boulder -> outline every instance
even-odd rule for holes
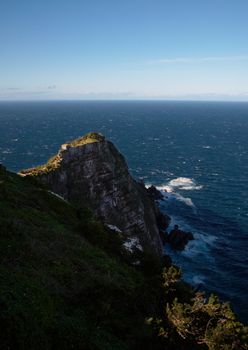
[[[179,229],[178,225],[175,225],[173,229],[174,230],[171,230],[167,237],[167,243],[169,243],[173,249],[178,250],[183,250],[189,241],[194,239],[193,235],[191,232],[187,232]]]

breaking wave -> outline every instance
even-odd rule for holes
[[[156,186],[158,190],[162,191],[163,192],[171,193],[175,191],[176,190],[199,190],[203,188],[203,186],[202,185],[198,185],[193,179],[184,177],[178,177],[178,178],[170,180],[167,184],[158,186]]]
[[[184,197],[181,195],[177,193],[175,193],[174,196],[174,198],[182,202],[188,206],[195,208],[195,206],[192,200],[190,199],[192,198]]]
[[[156,186],[157,189],[168,199],[177,200],[184,203],[185,204],[190,207],[195,208],[195,206],[191,198],[187,197],[185,197],[177,192],[179,190],[199,190],[203,188],[203,186],[202,185],[198,185],[193,179],[184,177],[179,177],[169,181],[168,183],[164,185]]]
[[[172,180],[168,183],[167,188],[169,188],[172,192],[174,189],[189,190],[199,190],[203,188],[203,186],[199,185],[197,185],[195,181],[193,179],[184,177],[179,177],[177,178]]]
[[[168,245],[164,247],[165,254],[169,254],[175,264],[183,269],[183,279],[191,284],[196,287],[200,287],[204,285],[209,283],[209,277],[213,271],[217,271],[218,269],[216,265],[215,259],[212,253],[218,243],[218,238],[214,236],[209,233],[194,226],[191,222],[186,219],[179,216],[173,215],[170,214],[171,222],[168,231],[170,231],[176,223],[183,230],[187,232],[192,232],[194,236],[194,240],[190,241],[186,246],[183,251],[175,251]]]

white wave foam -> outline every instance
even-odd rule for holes
[[[184,197],[177,193],[175,193],[174,196],[176,199],[182,202],[191,207],[195,208],[195,206],[192,200],[191,199],[191,198]]]
[[[215,244],[216,239],[212,239],[212,236],[204,234],[205,233],[196,232],[194,229],[190,231],[192,231],[194,235],[194,240],[189,242],[181,253],[181,256],[189,259],[192,260],[199,256],[206,261],[213,263],[214,263],[214,258],[211,254],[210,252],[212,248]]]
[[[166,192],[170,193],[177,189],[186,190],[199,190],[203,188],[203,186],[201,185],[196,184],[195,180],[190,178],[183,177],[179,177],[169,181],[167,184],[163,184],[155,187],[162,192]],[[151,185],[152,184],[148,183],[146,184],[146,188],[150,187]]]
[[[174,189],[191,190],[198,190],[202,189],[203,186],[199,185],[197,185],[194,179],[183,177],[179,177],[175,179],[174,179],[169,182],[167,186],[173,191]]]
[[[155,186],[158,191],[159,189],[159,191],[163,193],[161,194],[165,194],[165,192],[169,193],[173,192],[170,186],[166,185],[161,185],[159,186]],[[150,183],[146,183],[145,186],[147,189],[152,186],[154,186],[154,185]]]
[[[203,188],[203,186],[201,185],[197,185],[199,186],[193,185],[195,186],[184,186],[179,189],[186,190],[199,190]]]
[[[174,179],[169,182],[170,185],[174,187],[179,187],[183,185],[190,185],[194,184],[194,180],[189,178],[181,177],[177,177],[179,178]]]
[[[157,189],[162,192],[166,192],[170,193],[173,192],[172,188],[170,186],[166,185],[162,185],[160,186],[156,186]]]
[[[192,200],[188,197],[184,197],[178,193],[173,192],[173,189],[169,186],[163,185],[165,186],[156,186],[156,187],[162,194],[167,200],[177,200],[184,203],[185,204],[190,207],[195,208],[195,206]],[[152,185],[149,184],[145,184],[146,188],[148,188]]]
[[[201,185],[196,184],[195,180],[187,177],[177,177],[176,179],[170,180],[167,184],[158,186],[156,186],[157,189],[163,193],[161,194],[165,194],[166,191],[167,197],[171,197],[167,194],[169,194],[178,190],[190,191],[195,190],[200,190],[204,187]],[[176,193],[174,198],[178,199],[179,200],[190,206],[195,206],[190,198],[186,198]],[[146,188],[150,186],[150,184],[146,184]]]
[[[174,191],[177,190],[198,190],[202,189],[203,185],[197,185],[194,179],[183,177],[179,177],[169,181],[168,183],[164,185],[156,186],[157,189],[163,194],[166,199],[173,199],[178,200],[189,206],[195,210],[195,206],[191,198],[185,197]],[[151,185],[150,183],[146,183],[146,188],[150,187]]]
[[[192,232],[194,236],[194,240],[188,242],[184,250],[178,253],[182,257],[184,257],[193,260],[199,255],[204,256],[205,260],[213,263],[215,258],[210,254],[210,250],[216,245],[217,237],[199,230],[194,228],[181,217],[175,216],[171,216],[171,221],[168,230],[169,232],[173,228],[175,224],[179,225],[180,229],[187,232]]]

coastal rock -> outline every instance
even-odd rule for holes
[[[157,208],[156,213],[156,217],[157,223],[159,230],[161,230],[163,231],[167,229],[170,223],[171,219],[169,216],[163,213],[158,209],[160,208]]]
[[[156,218],[158,227],[160,231],[163,231],[167,229],[170,223],[171,219],[169,216],[162,212],[159,208],[159,206],[156,206],[155,210],[156,212]],[[152,185],[146,189],[149,196],[153,201],[157,201],[164,200],[164,197],[160,191],[153,185]]]
[[[149,187],[148,186],[147,191],[148,195],[154,200],[164,200],[164,198],[161,192],[153,185]]]
[[[189,241],[194,239],[193,234],[190,232],[183,231],[179,229],[178,225],[175,225],[166,238],[167,243],[169,243],[173,249],[178,250],[183,250]]]
[[[146,188],[134,180],[129,173],[125,159],[115,146],[102,135],[97,133],[90,133],[85,136],[71,142],[62,145],[57,155],[51,158],[45,165],[34,168],[21,171],[19,175],[35,177],[38,181],[46,186],[55,193],[61,196],[66,200],[71,201],[79,205],[85,205],[92,209],[95,215],[103,222],[117,227],[131,239],[133,237],[138,241],[142,249],[152,251],[157,255],[162,256],[162,243],[160,238],[156,215],[157,215],[156,207],[153,199],[148,196]]]

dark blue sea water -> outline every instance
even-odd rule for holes
[[[60,144],[91,131],[100,131],[116,144],[127,159],[132,174],[137,178],[142,177],[147,184],[152,183],[162,189],[167,189],[167,198],[162,205],[164,209],[181,228],[192,231],[196,239],[190,243],[183,252],[170,252],[175,262],[183,268],[185,279],[197,285],[201,283],[208,292],[217,292],[223,300],[231,300],[234,308],[242,320],[248,321],[248,190],[248,103],[180,102],[26,102],[12,103],[2,102],[0,106],[0,161],[11,170],[15,171],[43,163],[58,150]]]

